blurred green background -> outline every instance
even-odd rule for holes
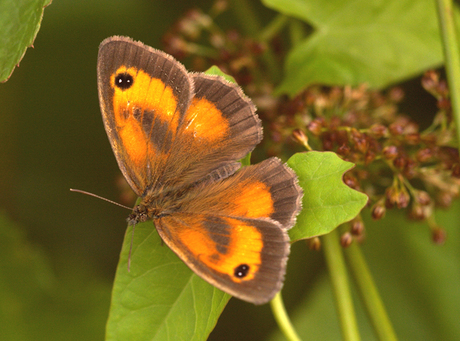
[[[213,1],[141,1],[111,0],[87,1],[54,0],[45,10],[42,25],[32,49],[28,50],[8,82],[0,85],[0,198],[1,220],[0,259],[3,265],[0,273],[0,340],[102,340],[110,301],[110,291],[126,226],[125,220],[129,212],[100,200],[70,192],[70,188],[84,189],[119,202],[121,194],[116,184],[120,174],[102,124],[96,88],[96,61],[99,42],[111,35],[126,35],[161,50],[161,37],[186,10],[196,6],[206,11]],[[445,246],[435,246],[431,243],[428,229],[425,225],[408,224],[398,215],[389,217],[378,224],[368,223],[368,237],[364,248],[400,340],[460,340],[460,290],[460,245],[457,204],[450,212],[442,212],[437,216],[447,230],[449,238]],[[304,243],[296,243],[293,247],[284,294],[286,304],[302,334],[312,340],[339,339],[339,330],[321,253],[309,251]],[[211,340],[261,340],[271,336],[274,341],[280,339],[268,306],[258,307],[232,299],[221,317]],[[406,83],[406,91],[423,109],[432,108],[432,102],[416,97],[419,80]],[[250,1],[257,13],[267,21],[275,13],[265,8],[257,1]],[[232,15],[233,7],[221,19],[223,27],[238,27],[237,17]],[[360,318],[364,340],[372,340],[368,324]],[[420,110],[405,103],[408,112]]]

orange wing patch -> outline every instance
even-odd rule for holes
[[[117,130],[124,147],[132,162],[139,168],[145,166],[145,160],[152,157],[151,153],[155,151],[148,135],[153,130],[154,118],[158,124],[163,123],[168,124],[172,133],[174,133],[178,125],[178,115],[175,115],[177,107],[177,100],[171,87],[166,85],[159,79],[153,78],[143,71],[133,67],[129,68],[122,66],[110,77],[110,83],[114,91],[113,100],[114,118],[117,126]],[[116,84],[116,77],[121,74],[129,74],[133,80],[133,85],[127,89],[119,88]],[[148,132],[143,125],[144,119],[149,119],[151,123]],[[148,112],[152,117],[144,117]]]
[[[195,138],[204,139],[205,141],[200,141],[201,143],[206,141],[210,142],[220,141],[227,135],[229,130],[228,121],[223,116],[221,111],[211,102],[204,98],[194,98],[187,112],[186,117],[185,131],[192,133]]]
[[[265,183],[258,181],[245,181],[240,183],[235,191],[238,195],[233,202],[236,206],[236,210],[232,212],[232,215],[250,218],[270,217],[274,210],[274,205],[270,189]]]
[[[225,235],[226,243],[220,243],[214,240],[211,235],[220,233],[223,231],[213,231],[203,225],[197,226],[191,226],[187,228],[178,228],[175,232],[183,245],[198,259],[207,266],[220,273],[226,274],[235,282],[239,283],[252,280],[257,272],[261,264],[261,251],[263,247],[262,233],[248,222],[230,218],[222,218],[231,233]],[[245,277],[239,278],[235,273],[240,265],[246,265],[250,268]]]

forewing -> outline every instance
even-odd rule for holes
[[[173,145],[165,172],[158,183],[166,184],[170,190],[195,183],[212,173],[219,178],[231,175],[239,166],[235,165],[237,160],[242,158],[253,149],[262,140],[262,129],[260,120],[255,112],[255,107],[238,86],[225,80],[223,77],[191,73],[194,84],[195,93]]]
[[[105,40],[100,44],[98,59],[98,87],[100,103],[104,124],[113,150],[120,168],[125,177],[137,194],[141,196],[146,187],[155,181],[155,175],[162,174],[175,136],[189,106],[193,90],[193,86],[190,76],[182,65],[167,54],[125,37],[114,36]]]

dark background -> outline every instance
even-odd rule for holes
[[[21,238],[43,258],[52,283],[53,294],[42,302],[63,319],[57,321],[51,314],[46,322],[41,321],[42,335],[47,335],[47,328],[61,328],[66,339],[102,340],[110,301],[110,292],[129,212],[100,200],[70,192],[70,188],[86,190],[116,201],[121,201],[120,191],[116,184],[121,175],[112,152],[102,123],[97,95],[96,76],[96,62],[99,42],[112,35],[126,35],[156,48],[162,48],[161,37],[188,8],[197,7],[206,11],[211,5],[212,1],[139,1],[113,0],[87,1],[56,0],[45,10],[42,25],[32,49],[28,49],[24,58],[7,83],[0,85],[0,111],[0,206],[5,214],[23,233]],[[218,322],[218,326],[210,338],[217,340],[258,340],[269,334],[274,325],[268,306],[258,307],[232,299]],[[291,310],[304,298],[313,295],[308,289],[323,278],[326,270],[320,253],[309,251],[304,243],[295,243],[290,263],[284,294],[287,307]],[[419,79],[405,83],[407,93],[419,106],[414,106],[408,102],[403,104],[406,112],[419,114],[433,109],[433,101],[419,98]],[[231,8],[218,20],[223,28],[239,27],[237,16],[232,15],[238,8]],[[266,22],[276,14],[265,8],[257,1],[252,1],[253,8],[261,20]],[[424,236],[429,244],[428,232],[425,228]]]

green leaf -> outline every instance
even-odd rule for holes
[[[303,153],[297,153],[290,158],[287,163],[298,175],[300,185],[304,191],[302,211],[297,218],[297,224],[289,232],[292,242],[303,239],[325,234],[331,231],[341,224],[354,218],[366,204],[368,199],[366,195],[357,191],[352,189],[343,183],[342,176],[347,170],[351,169],[354,165],[339,158],[335,153],[329,152],[307,152]]]
[[[130,271],[128,272],[127,265],[132,234],[132,226],[127,230],[116,275],[113,291],[111,308],[107,325],[106,340],[205,340],[214,327],[230,296],[217,289],[194,274],[167,246],[163,244],[152,222],[151,221],[135,225]]]
[[[240,161],[243,167],[244,166],[249,166],[251,163],[251,158],[252,152],[251,152],[249,153],[245,156],[245,157],[240,160]]]
[[[236,83],[235,79],[231,76],[226,74],[218,67],[214,65],[204,72],[207,73],[205,74],[221,76],[231,83]]]
[[[265,5],[280,12],[302,20],[314,27],[314,32],[291,50],[285,64],[286,77],[277,90],[294,95],[310,84],[317,83],[332,85],[355,85],[366,83],[373,87],[381,88],[419,74],[427,69],[441,65],[443,56],[436,13],[435,2],[430,0],[415,1],[411,0],[364,0],[350,1],[334,0],[330,1],[298,0],[263,0]]]
[[[38,32],[43,15],[44,8],[50,4],[52,0],[2,0],[0,3],[0,68],[0,81],[4,82],[10,77],[16,65],[18,65],[25,53],[26,49],[32,45]]]

